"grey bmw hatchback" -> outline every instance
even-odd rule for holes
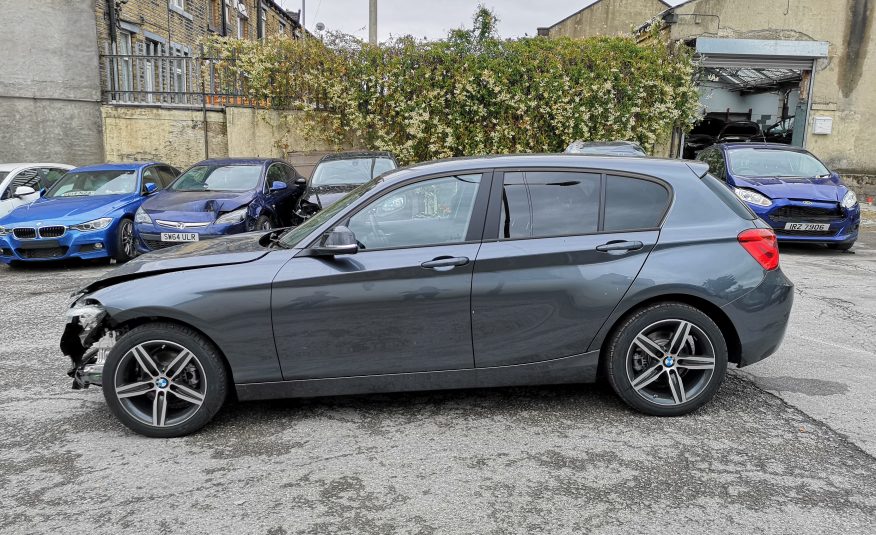
[[[101,385],[110,410],[131,430],[154,438],[189,435],[209,422],[230,397],[241,400],[438,389],[590,382],[604,376],[624,402],[641,412],[661,416],[680,416],[701,407],[716,394],[729,363],[745,367],[774,353],[784,336],[793,300],[793,284],[781,273],[775,234],[699,162],[564,154],[485,157],[436,161],[391,171],[367,183],[297,227],[283,231],[243,234],[178,246],[139,257],[79,290],[69,310],[60,349],[72,360],[73,388]]]

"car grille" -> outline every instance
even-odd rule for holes
[[[37,259],[59,258],[64,256],[69,248],[66,247],[54,247],[50,248],[24,249],[18,249],[18,253],[22,258]]]
[[[60,237],[64,235],[66,231],[66,227],[62,226],[50,226],[46,227],[40,227],[39,232],[40,237],[45,238],[55,238]]]
[[[830,221],[844,218],[838,206],[833,208],[809,207],[792,205],[780,207],[769,213],[769,218],[778,221],[802,222],[823,221]]]
[[[828,237],[833,236],[837,234],[837,230],[817,231],[787,231],[783,229],[775,229],[777,236],[797,236]]]
[[[164,242],[159,240],[155,240],[143,239],[145,245],[151,250],[158,250],[178,245],[181,243],[169,242]]]
[[[18,239],[36,239],[36,228],[14,228],[13,231],[13,235]]]

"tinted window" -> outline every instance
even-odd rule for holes
[[[529,205],[529,198],[522,172],[504,173],[502,202],[499,235],[500,239],[506,239],[527,238],[531,236],[531,213]]]
[[[753,220],[757,217],[746,204],[742,201],[724,184],[710,174],[707,174],[702,177],[703,182],[730,208],[738,215],[746,219]]]
[[[418,182],[398,189],[380,197],[350,218],[348,225],[365,249],[393,248],[434,245],[465,242],[481,174],[444,177]]]
[[[159,175],[158,168],[156,167],[149,167],[143,171],[143,191],[146,192],[146,184],[151,183],[155,184],[158,189],[162,189],[163,185]]]
[[[628,177],[610,175],[606,176],[606,205],[604,221],[604,231],[615,231],[654,228],[658,227],[669,202],[669,193],[663,186],[651,181]]]
[[[529,190],[532,213],[532,237],[560,236],[592,233],[597,231],[598,227],[600,196],[600,174],[570,172],[525,172],[525,180]]]
[[[30,168],[22,171],[13,177],[6,191],[4,192],[3,199],[7,199],[13,197],[17,188],[23,186],[32,188],[37,191],[41,190],[40,179],[40,170],[36,168]]]
[[[64,169],[52,168],[41,168],[42,176],[41,182],[43,187],[47,189],[51,187],[68,171]]]
[[[268,170],[267,177],[265,184],[265,190],[268,191],[272,186],[273,182],[287,182],[287,176],[286,171],[281,164],[273,164]]]
[[[178,175],[178,172],[171,168],[166,166],[162,166],[158,168],[158,177],[162,188],[168,187]]]

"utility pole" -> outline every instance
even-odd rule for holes
[[[377,44],[377,0],[369,0],[369,40],[370,44],[375,45]]]

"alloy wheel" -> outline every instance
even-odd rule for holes
[[[116,370],[113,385],[120,404],[129,415],[144,424],[156,427],[176,426],[190,419],[203,405],[206,394],[206,376],[202,364],[191,351],[179,344],[167,341],[158,340],[141,343],[133,347],[122,357]]]
[[[634,391],[644,399],[652,403],[665,406],[681,405],[694,399],[706,389],[715,370],[715,347],[703,329],[690,321],[679,319],[665,319],[652,324],[639,332],[627,352],[626,365],[627,377]]]
[[[121,239],[124,252],[126,257],[133,258],[136,253],[133,232],[133,225],[129,222],[124,222],[121,229],[122,234]]]

